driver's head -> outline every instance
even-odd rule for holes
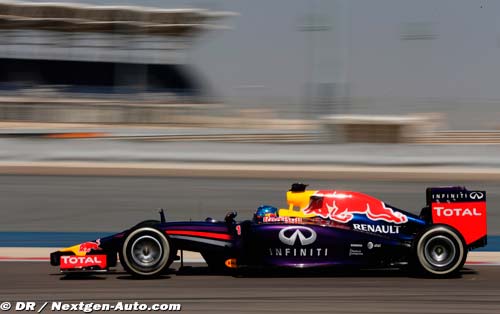
[[[261,205],[257,210],[254,215],[254,220],[260,222],[262,222],[263,218],[266,217],[277,217],[278,215],[278,209],[275,207],[268,205]]]

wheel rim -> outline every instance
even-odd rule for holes
[[[426,259],[432,266],[440,268],[446,267],[451,264],[454,260],[456,256],[456,250],[455,245],[451,239],[442,235],[438,235],[429,239],[425,245],[424,250],[424,254]]]
[[[161,243],[154,237],[148,235],[144,235],[136,239],[131,246],[131,256],[133,261],[138,265],[145,268],[150,267],[156,264],[161,260],[163,251]]]

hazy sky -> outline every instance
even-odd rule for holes
[[[189,59],[217,92],[226,98],[241,101],[296,103],[301,102],[306,82],[311,81],[318,83],[341,83],[350,82],[352,95],[389,98],[400,97],[416,97],[500,99],[500,1],[460,0],[308,0],[186,0],[166,1],[152,0],[130,1],[83,1],[98,4],[130,4],[171,8],[176,7],[205,7],[217,10],[235,11],[241,15],[226,19],[220,22],[231,26],[232,30],[209,32],[198,39],[195,48],[190,54]],[[300,30],[311,11],[320,16],[324,31],[306,33]],[[401,35],[413,27],[435,39],[402,40]]]
[[[378,1],[353,1],[352,28],[352,62],[351,67],[353,84],[356,92],[367,95],[386,96],[477,97],[500,98],[500,49],[499,45],[500,1],[422,1]],[[432,40],[400,40],[401,25],[419,22],[432,23],[436,38]]]

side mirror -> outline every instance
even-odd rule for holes
[[[233,212],[228,212],[225,217],[225,222],[229,224],[231,224],[235,223],[235,219],[233,219],[237,216],[237,212],[235,211],[231,211]]]
[[[159,212],[160,216],[160,219],[161,223],[165,223],[166,221],[164,210],[163,207],[162,210],[161,208]]]

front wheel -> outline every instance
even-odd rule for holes
[[[167,269],[173,261],[172,247],[167,236],[157,229],[150,227],[139,227],[128,234],[125,239],[120,253],[120,260],[123,267],[128,273],[138,277],[155,277],[161,275],[163,271]]]
[[[467,256],[467,251],[462,237],[455,231],[451,228],[443,225],[436,225],[429,228],[418,237],[416,244],[416,263],[419,269],[430,275],[437,276],[449,276],[459,271],[464,264]]]

